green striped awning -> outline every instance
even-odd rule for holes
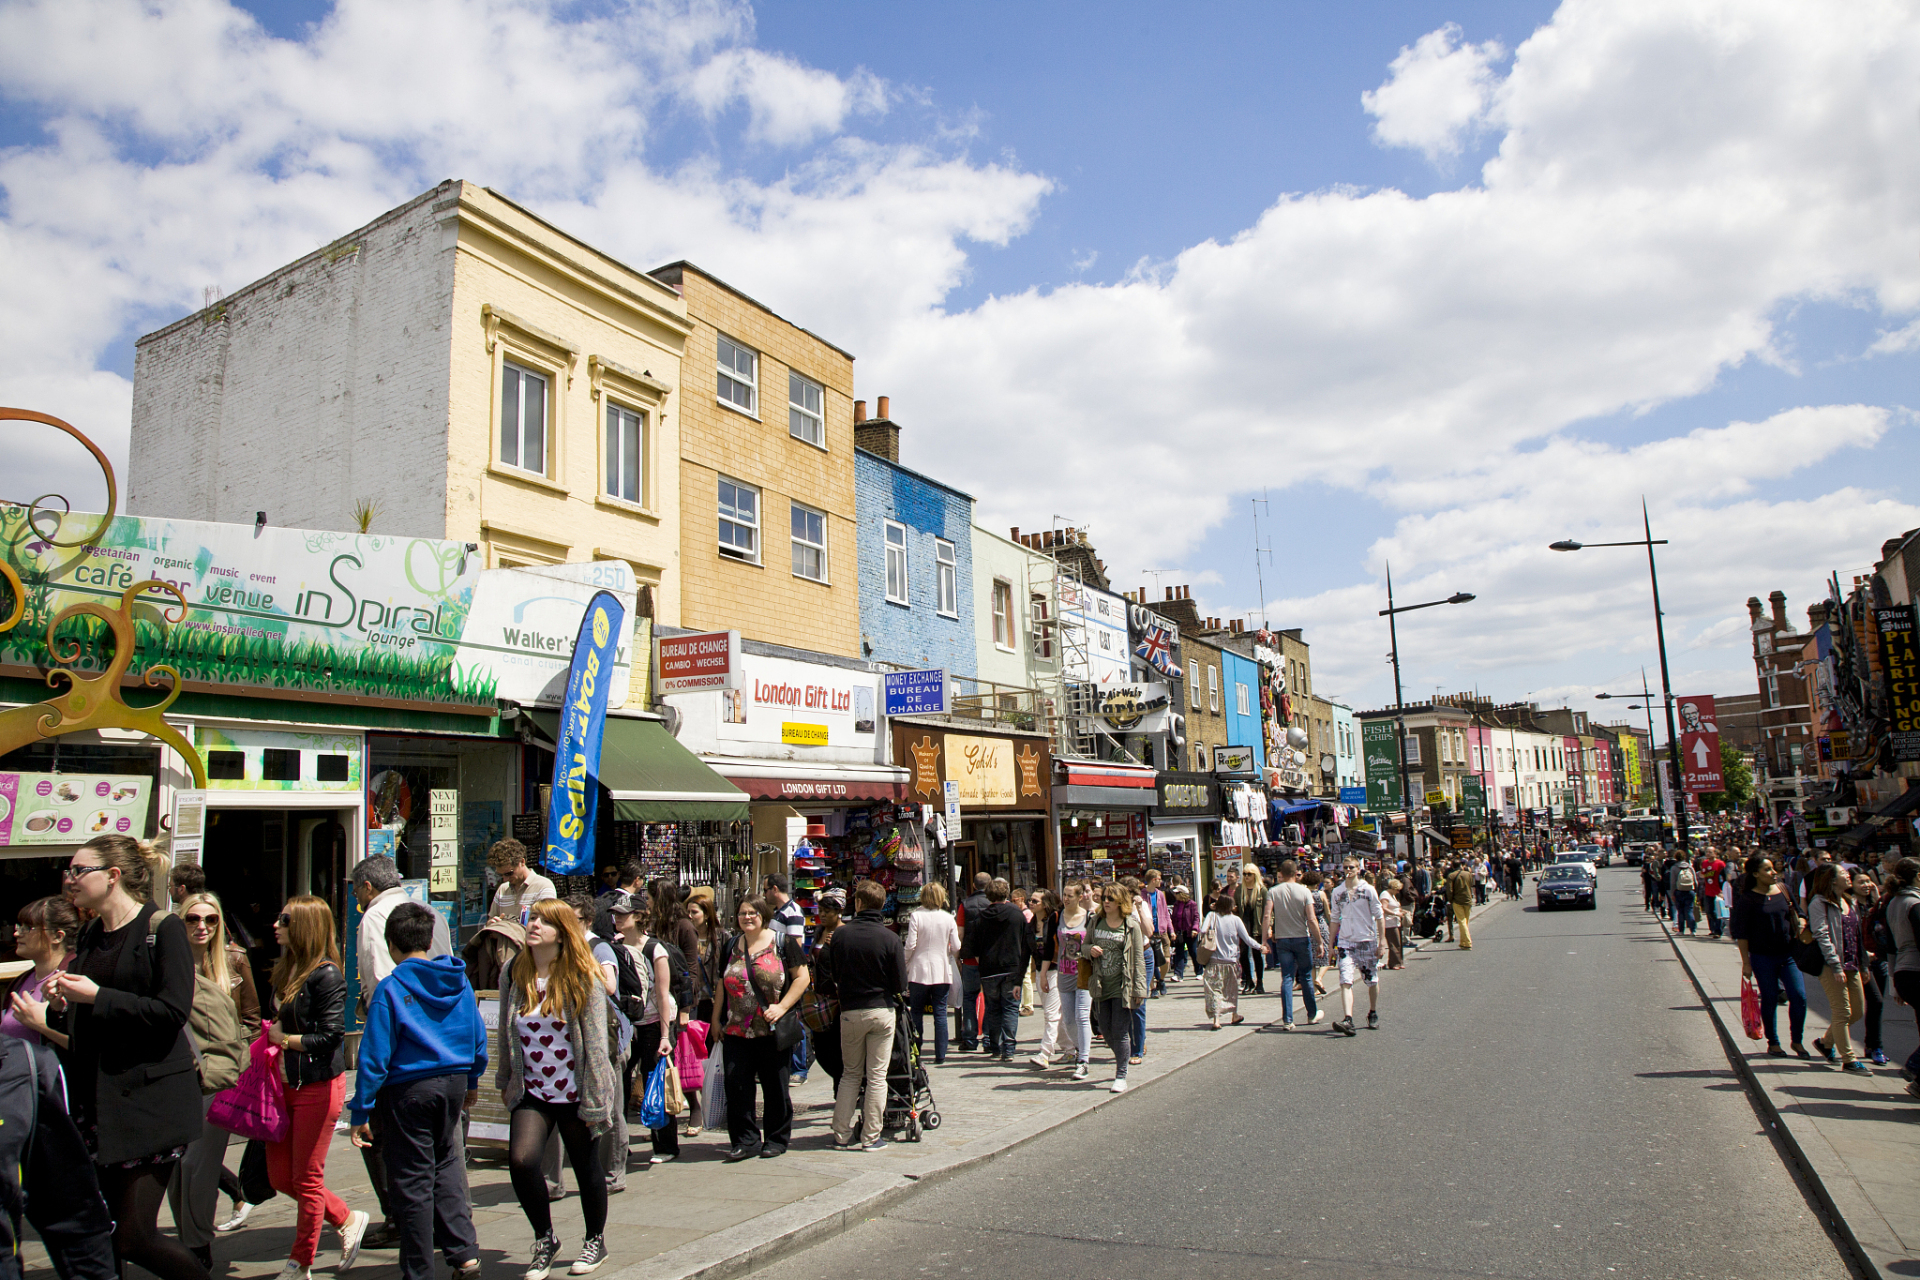
[[[659,721],[608,716],[604,725],[600,762],[600,780],[613,798],[613,820],[645,822],[746,820],[749,816],[748,795],[718,774],[674,738]],[[524,712],[551,741],[558,741],[559,713],[530,708]]]

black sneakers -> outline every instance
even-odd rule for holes
[[[579,1255],[568,1270],[571,1276],[582,1276],[591,1274],[607,1260],[608,1253],[603,1236],[593,1236],[585,1242]]]
[[[1353,1018],[1349,1016],[1334,1023],[1334,1029],[1338,1030],[1349,1037],[1357,1035],[1357,1030]]]
[[[1376,1010],[1370,1010],[1368,1016],[1367,1023],[1368,1029],[1378,1029],[1379,1025],[1379,1016]]]
[[[523,1280],[546,1280],[554,1260],[560,1248],[560,1241],[551,1231],[535,1241],[529,1266]]]

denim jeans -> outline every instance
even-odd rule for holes
[[[1717,896],[1708,895],[1703,898],[1703,909],[1711,937],[1717,938],[1721,936],[1722,928],[1722,922],[1720,914],[1720,901]]]
[[[1312,975],[1312,948],[1310,936],[1295,937],[1278,937],[1274,939],[1275,961],[1281,972],[1280,990],[1282,1002],[1283,1022],[1293,1022],[1293,995],[1296,976],[1300,983],[1306,1013],[1309,1020],[1318,1014]]]
[[[960,1002],[959,1049],[970,1052],[978,1046],[980,1031],[975,999],[982,993],[982,982],[976,965],[961,964],[959,968],[962,998]]]
[[[984,1003],[984,1022],[982,1034],[987,1050],[1002,1057],[1010,1057],[1014,1054],[1017,1040],[1022,979],[1021,974],[1005,974],[985,977],[980,980]]]
[[[1143,1001],[1132,1010],[1132,1034],[1130,1039],[1132,1056],[1144,1056],[1147,1014],[1147,1002]],[[1148,987],[1150,992],[1154,984],[1156,963],[1153,949],[1149,945],[1145,952],[1144,960]]]
[[[1175,978],[1184,978],[1189,961],[1197,975],[1202,969],[1197,952],[1197,934],[1175,934],[1173,940],[1173,949],[1170,967]]]
[[[1694,911],[1695,894],[1693,890],[1676,890],[1672,893],[1675,932],[1685,931],[1693,932],[1697,927]]]
[[[1060,1000],[1060,1029],[1058,1046],[1061,1054],[1075,1056],[1080,1063],[1090,1061],[1091,1039],[1090,1012],[1091,1008],[1090,993],[1077,986],[1077,974],[1067,975],[1055,975],[1062,978],[1058,985]],[[1043,1045],[1043,1052],[1054,1052],[1052,1048]]]
[[[1789,1009],[1790,1043],[1802,1043],[1807,1009],[1806,995],[1802,973],[1789,956],[1768,956],[1750,952],[1748,958],[1754,973],[1761,1000],[1762,1019],[1766,1042],[1770,1046],[1778,1045],[1780,1041],[1777,1030],[1777,1010],[1783,985]]]
[[[933,1013],[935,1027],[934,1058],[936,1063],[943,1062],[947,1055],[949,1043],[948,1008],[949,983],[932,984],[910,983],[911,1015],[923,1042],[925,1034],[925,1016],[930,1007]]]

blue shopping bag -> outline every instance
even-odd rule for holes
[[[660,1130],[670,1127],[674,1120],[668,1115],[665,1104],[666,1072],[675,1069],[670,1056],[659,1059],[649,1073],[641,1107],[640,1116],[642,1125],[649,1130]]]

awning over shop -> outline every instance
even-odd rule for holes
[[[1451,834],[1430,825],[1423,825],[1419,831],[1430,839],[1442,842],[1450,846],[1452,842]]]
[[[1156,800],[1156,792],[1151,785],[1144,789],[1127,786],[1056,785],[1052,788],[1052,802],[1056,809],[1076,808],[1093,810],[1127,808],[1153,808]]]
[[[1114,763],[1097,763],[1072,760],[1061,762],[1066,770],[1068,784],[1078,787],[1107,788],[1142,788],[1151,791],[1156,785],[1157,771],[1145,766]],[[1146,803],[1153,804],[1149,798]]]
[[[882,765],[841,765],[742,758],[708,760],[709,766],[756,801],[795,804],[838,804],[868,802],[905,803],[910,774],[907,769]]]
[[[613,799],[615,821],[649,822],[745,820],[750,817],[747,794],[729,782],[674,739],[661,722],[609,716],[604,724],[599,777]],[[530,708],[523,712],[549,740],[557,740],[559,728],[558,713]]]
[[[1274,806],[1282,816],[1291,816],[1296,814],[1312,812],[1319,810],[1324,802],[1316,800]]]
[[[1879,830],[1893,821],[1912,815],[1920,806],[1920,787],[1913,787],[1888,801],[1854,828],[1838,838],[1842,846],[1856,848],[1864,844]]]

